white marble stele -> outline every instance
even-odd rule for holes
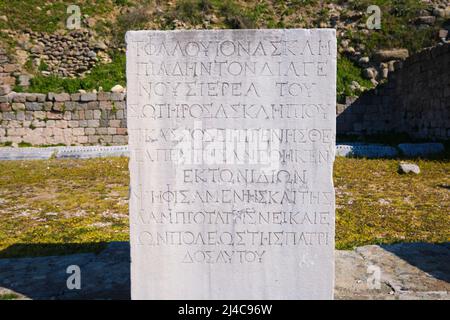
[[[335,150],[336,37],[333,29],[268,30],[136,31],[127,32],[127,115],[129,137],[131,190],[130,199],[131,290],[133,299],[333,299],[334,280],[335,200],[332,173]]]

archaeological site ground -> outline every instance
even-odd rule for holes
[[[0,300],[251,300],[244,307],[223,311],[238,314],[263,312],[256,300],[270,308],[269,300],[450,300],[450,2],[445,0],[364,0],[360,1],[270,0],[187,0],[165,1],[117,0],[86,1],[0,0]],[[197,309],[185,303],[177,314],[214,314],[214,309]]]

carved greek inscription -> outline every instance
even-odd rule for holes
[[[133,32],[127,34],[127,78],[131,80],[127,88],[127,110],[130,156],[130,217],[132,256],[136,264],[149,270],[148,277],[163,273],[166,280],[183,275],[201,278],[201,284],[227,279],[240,289],[236,297],[259,282],[247,283],[252,276],[269,282],[274,291],[317,278],[316,271],[332,277],[332,261],[320,270],[320,260],[333,254],[335,209],[332,176],[335,136],[335,93],[336,45],[333,30],[257,30],[229,31]],[[283,270],[286,279],[282,280],[274,270]],[[289,260],[290,265],[274,266]],[[201,297],[201,290],[196,293],[193,297]],[[177,293],[175,281],[171,287]],[[229,286],[223,281],[219,286]]]

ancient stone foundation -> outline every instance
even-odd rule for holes
[[[400,63],[394,72],[390,73],[387,83],[380,85],[376,88],[365,93],[355,101],[351,101],[346,105],[337,105],[337,134],[367,135],[386,134],[405,134],[416,140],[450,140],[450,42],[446,44],[424,50]]]
[[[127,144],[125,93],[100,92],[98,93],[78,93],[72,94],[62,93],[58,94],[52,93],[45,94],[27,93],[10,93],[6,95],[0,96],[0,144],[13,145],[22,143],[36,145],[55,145],[59,144],[70,145],[120,145]]]
[[[349,99],[347,105],[337,105],[337,134],[364,136],[382,134],[406,134],[414,140],[450,140],[450,61],[450,43],[432,48],[427,49],[397,64],[394,72],[390,72],[388,81],[374,89],[366,92],[356,100]],[[0,144],[19,144],[23,142],[35,145],[51,145],[55,144],[76,145],[118,145],[127,144],[125,94],[108,92],[78,94],[58,94],[12,93],[10,83],[14,78],[8,78],[8,73],[0,73]],[[15,67],[6,60],[6,56],[0,54],[3,63],[1,72]]]

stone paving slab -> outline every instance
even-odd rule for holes
[[[374,245],[359,247],[352,251],[336,251],[336,280],[335,293],[337,299],[429,299],[450,300],[450,244],[407,243],[382,246]],[[372,275],[373,269],[368,269],[369,265],[373,268],[380,267],[380,289],[369,289],[367,283],[368,278]]]
[[[0,149],[0,160],[27,160],[44,159],[48,159],[52,157],[57,151],[57,147],[41,148],[36,148],[32,147],[28,148],[19,148],[5,147]]]
[[[336,270],[335,299],[437,299],[450,300],[450,244],[406,243],[384,246],[372,245],[359,247],[354,250],[336,251]],[[125,242],[112,242],[99,254],[89,253],[59,256],[11,259],[0,259],[0,294],[15,293],[22,299],[130,299],[130,265],[129,244]],[[76,264],[81,268],[81,290],[68,290],[66,286],[66,267]],[[372,273],[370,266],[380,267],[380,287],[371,289],[368,286],[368,280]]]

